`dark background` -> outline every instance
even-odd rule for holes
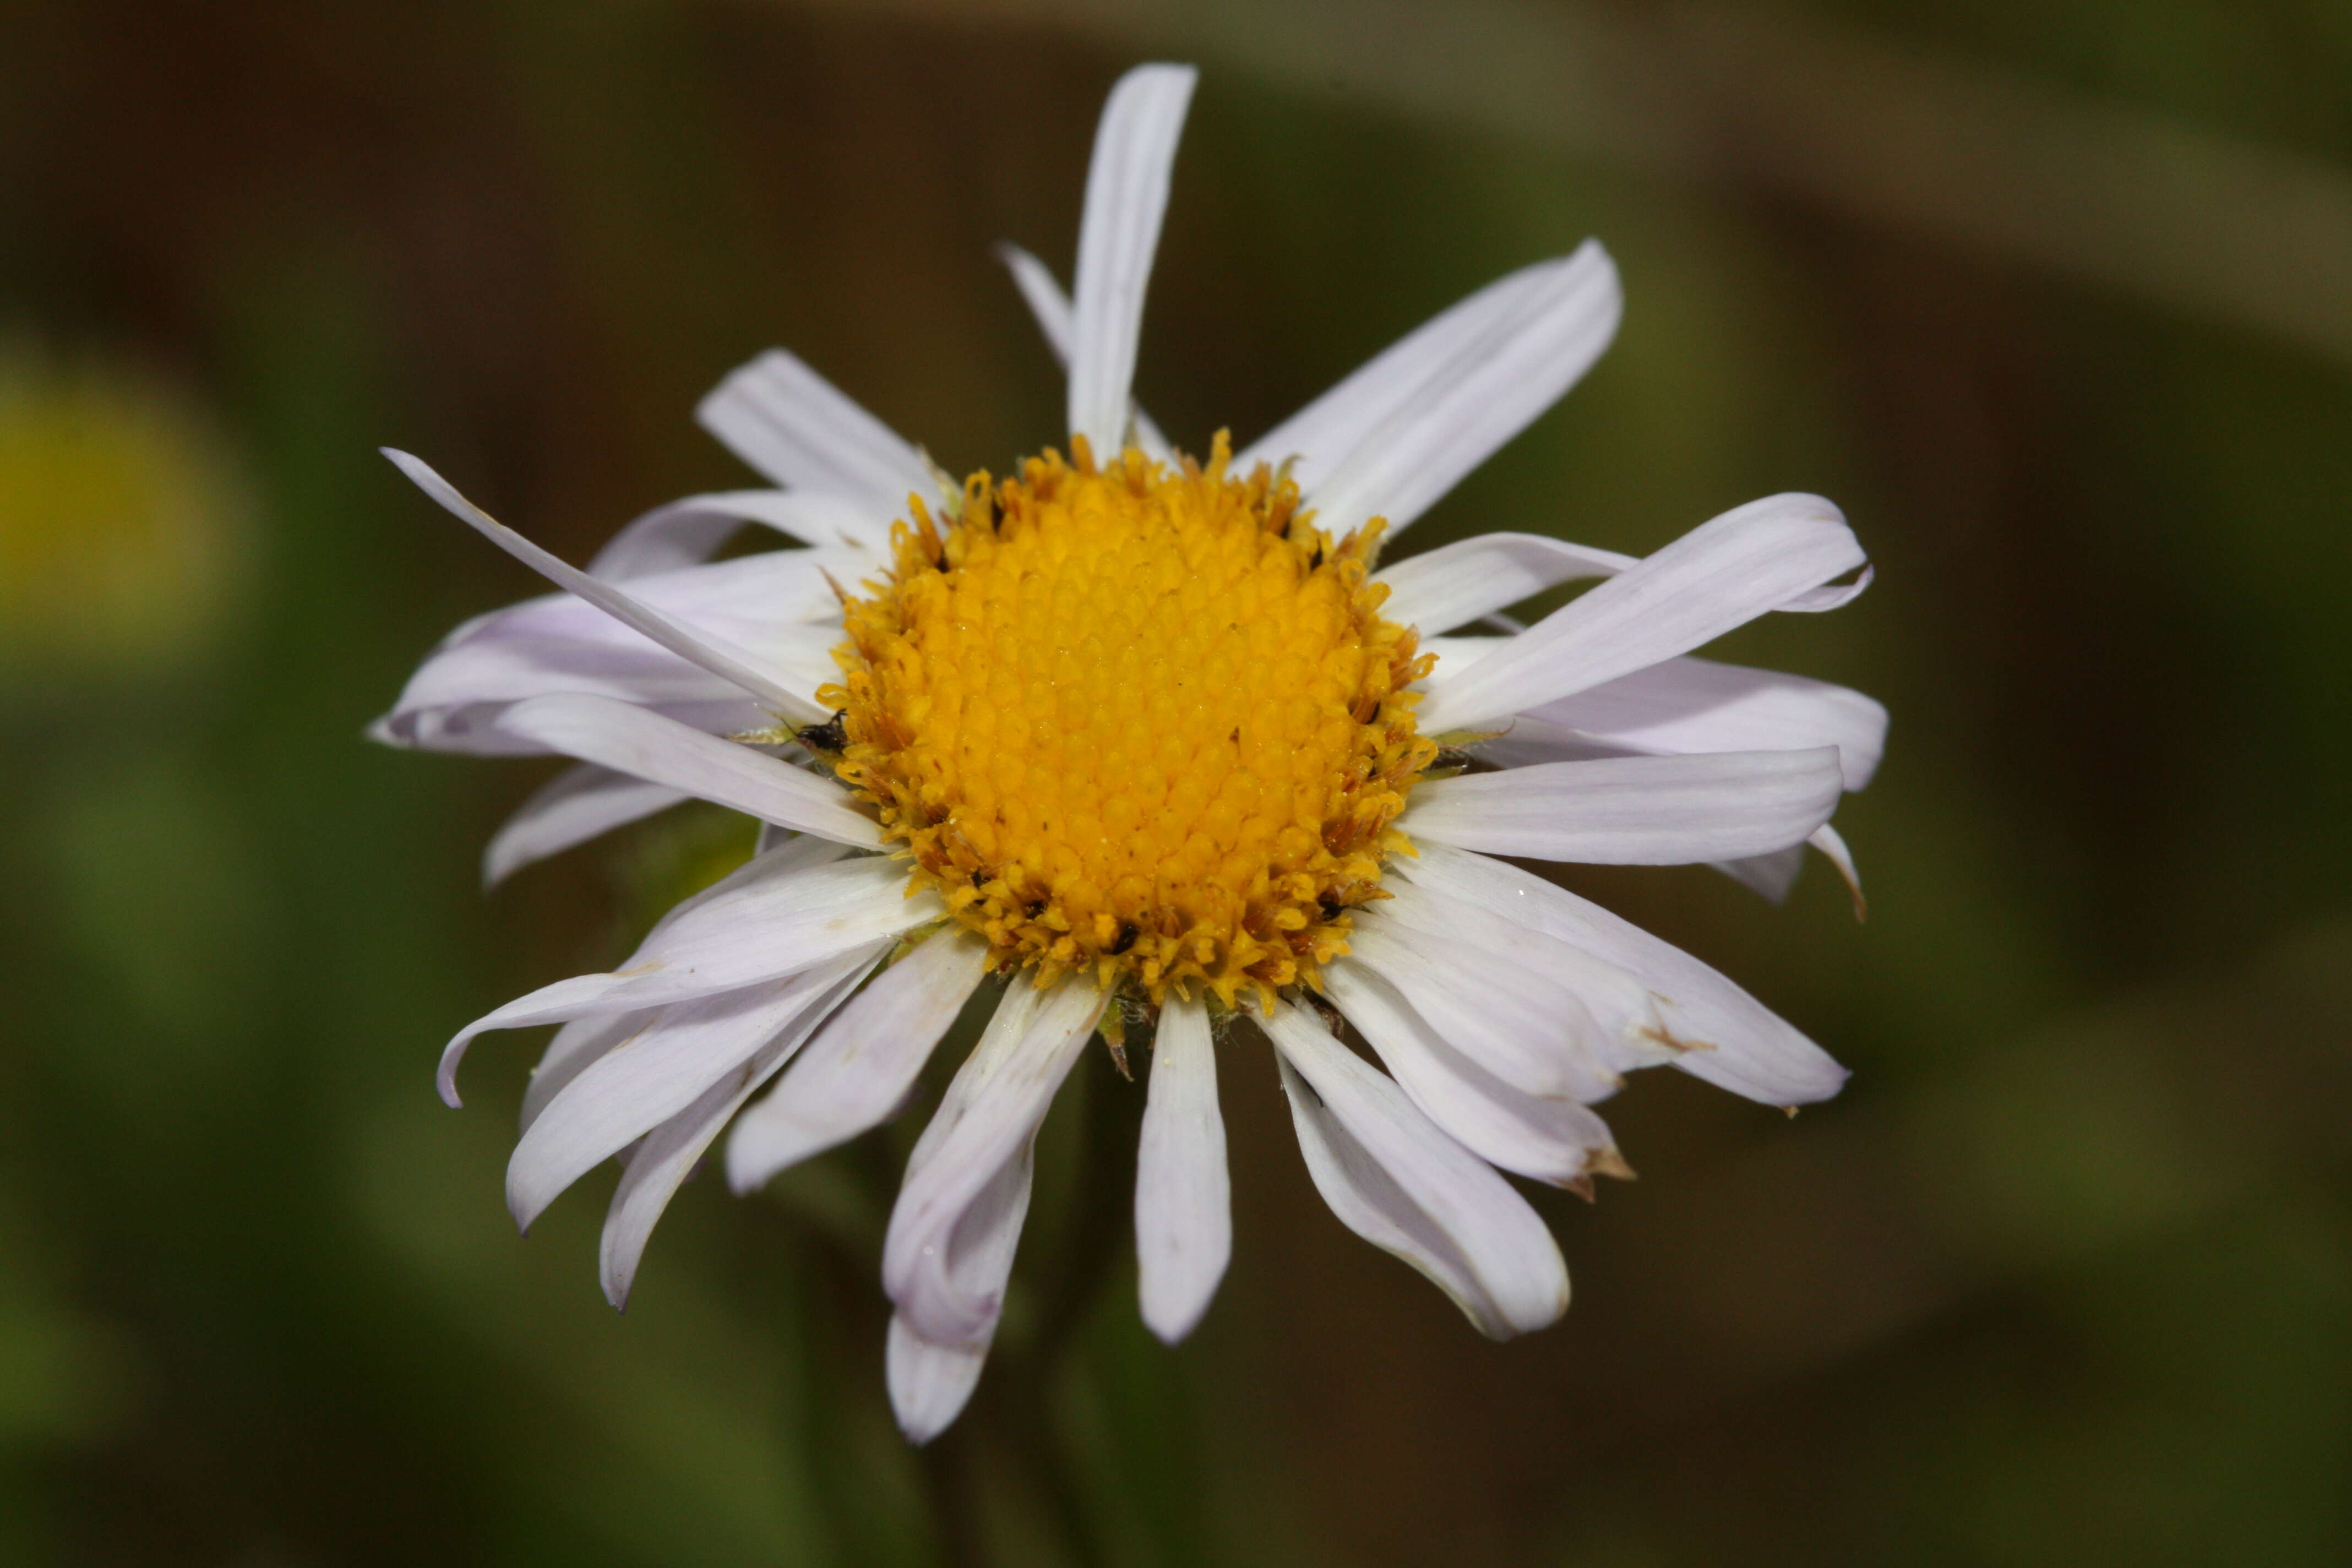
[[[65,1564],[1080,1564],[2339,1563],[2352,1558],[2352,7],[2333,0],[1471,4],[457,4],[0,0],[0,1561]],[[1169,1353],[1137,1325],[1125,1218],[1139,1091],[1091,1060],[1057,1111],[1001,1349],[964,1423],[922,1455],[898,1440],[882,1394],[877,1245],[911,1123],[827,1157],[742,1203],[706,1174],[673,1205],[625,1319],[593,1278],[604,1176],[516,1240],[499,1182],[532,1042],[496,1036],[476,1053],[464,1113],[435,1101],[430,1064],[454,1027],[529,986],[612,961],[646,913],[746,842],[719,814],[677,813],[478,893],[478,847],[545,767],[391,753],[359,737],[441,631],[535,584],[400,482],[373,447],[416,449],[498,513],[575,561],[641,508],[752,480],[688,417],[705,388],[761,347],[787,343],[953,469],[1003,464],[1060,436],[1060,383],[987,247],[1016,238],[1067,273],[1093,119],[1118,71],[1154,56],[1203,65],[1146,329],[1139,393],[1182,443],[1253,436],[1402,331],[1491,276],[1599,234],[1627,277],[1626,327],[1591,378],[1408,536],[1411,550],[1501,527],[1643,552],[1759,493],[1816,489],[1844,504],[1880,568],[1877,587],[1835,616],[1777,616],[1720,651],[1860,686],[1896,716],[1883,778],[1839,816],[1873,894],[1864,926],[1819,864],[1778,911],[1705,869],[1577,876],[1574,882],[1743,980],[1856,1070],[1845,1095],[1791,1121],[1670,1073],[1638,1079],[1610,1110],[1640,1180],[1585,1205],[1541,1192],[1579,1285],[1560,1326],[1499,1348],[1319,1205],[1262,1052],[1226,1059],[1237,1203],[1234,1268],[1195,1340]]]

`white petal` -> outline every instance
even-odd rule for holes
[[[851,544],[875,556],[879,565],[891,519],[838,495],[771,489],[709,493],[685,498],[643,513],[617,531],[600,550],[586,570],[607,581],[621,582],[702,564],[746,522],[758,524],[814,545]]]
[[[591,1064],[657,1021],[661,1015],[657,1010],[604,1015],[566,1023],[560,1028],[536,1065],[525,1090],[520,1114],[520,1128],[525,1131],[552,1099]]]
[[[1074,330],[1074,315],[1072,304],[1045,264],[1024,248],[1008,242],[997,245],[996,253],[1013,275],[1013,280],[1057,363],[1066,370],[1069,363]]]
[[[1482,634],[1424,637],[1420,639],[1422,650],[1438,655],[1437,671],[1442,674],[1465,668],[1507,647],[1515,637]]]
[[[400,742],[425,749],[487,754],[545,755],[544,748],[497,727],[497,720],[512,702],[558,692],[585,692],[660,711],[701,729],[724,722],[728,733],[771,727],[775,721],[757,701],[728,683],[637,638],[638,647],[603,641],[564,644],[545,641],[479,643],[435,655],[412,680],[398,709],[386,719]],[[795,678],[794,685],[812,691],[814,684]]]
[[[1599,1115],[1575,1100],[1526,1094],[1483,1069],[1454,1047],[1373,969],[1345,957],[1321,970],[1325,989],[1331,1000],[1366,1038],[1407,1096],[1448,1134],[1489,1163],[1541,1181],[1559,1184],[1586,1174],[1595,1155],[1614,1149],[1613,1141]]]
[[[651,783],[588,763],[566,769],[527,798],[498,831],[485,850],[482,868],[485,888],[494,887],[516,870],[690,798],[687,792]]]
[[[557,694],[518,703],[499,719],[499,728],[566,754],[741,811],[773,824],[862,847],[878,847],[881,833],[874,822],[853,809],[845,789],[802,768],[625,702],[586,694]]]
[[[1591,1101],[1606,1098],[1621,1086],[1599,1024],[1575,993],[1509,954],[1436,933],[1407,928],[1381,913],[1359,910],[1349,943],[1358,963],[1381,973],[1424,1016],[1440,1025],[1448,1042],[1479,1068],[1526,1095]]]
[[[1318,513],[1318,526],[1340,534],[1376,516],[1387,518],[1392,538],[1562,395],[1606,349],[1622,314],[1622,294],[1613,264],[1598,243],[1588,242],[1433,368],[1409,400],[1376,426],[1302,497]]]
[[[781,350],[770,350],[730,374],[697,407],[697,419],[741,459],[782,487],[840,496],[874,512],[886,535],[888,521],[904,515],[909,495],[937,497],[940,485],[921,453],[799,359]]]
[[[1805,613],[1821,613],[1840,608],[1850,603],[1868,588],[1874,579],[1875,566],[1864,565],[1858,576],[1851,584],[1824,585],[1796,595],[1776,607],[1782,612]]]
[[[387,743],[478,752],[527,752],[530,745],[495,729],[496,713],[508,702],[555,691],[592,691],[649,706],[717,733],[764,727],[772,721],[738,686],[688,662],[583,600],[560,592],[471,620],[454,633],[420,666],[375,733]],[[746,650],[793,689],[810,692],[838,677],[830,654],[842,637],[835,582],[858,583],[873,571],[874,552],[836,546],[820,550],[787,550],[633,579],[627,592],[655,611]]]
[[[1295,1008],[1277,1004],[1265,1027],[1276,1047],[1301,1147],[1317,1186],[1343,1224],[1425,1274],[1457,1304],[1482,1332],[1497,1339],[1547,1326],[1567,1309],[1569,1286],[1565,1265],[1541,1219],[1501,1176],[1437,1127],[1392,1082],[1337,1042],[1317,1023]]]
[[[1260,461],[1275,467],[1289,461],[1293,479],[1308,491],[1401,410],[1425,399],[1432,383],[1461,352],[1545,289],[1570,259],[1563,257],[1530,266],[1505,277],[1461,300],[1401,339],[1236,456],[1234,468],[1244,472]]]
[[[1861,548],[1834,505],[1816,496],[1785,495],[1767,498],[1718,516],[1577,598],[1484,658],[1452,669],[1441,663],[1420,712],[1421,727],[1431,733],[1479,726],[1591,688],[1690,650],[1863,563]]]
[[[1091,159],[1078,247],[1067,410],[1071,433],[1087,437],[1099,463],[1112,460],[1124,445],[1144,299],[1166,205],[1172,162],[1198,72],[1188,67],[1150,64],[1129,71],[1115,87],[1103,113]]]
[[[820,547],[774,549],[724,561],[691,565],[630,578],[628,592],[637,600],[677,619],[698,626],[709,625],[724,635],[747,636],[762,623],[839,625],[842,612],[832,583],[852,584],[886,568],[887,559],[864,546],[832,544]],[[444,650],[494,638],[544,638],[556,641],[601,640],[635,647],[644,639],[595,607],[564,592],[521,602],[469,622],[443,642]]]
[[[383,452],[434,500],[534,570],[685,659],[720,677],[752,695],[781,718],[821,721],[825,714],[754,653],[685,625],[616,587],[570,565],[499,522],[466,499],[420,459],[388,447]]]
[[[729,1181],[738,1194],[752,1190],[792,1164],[848,1140],[887,1119],[903,1104],[927,1058],[960,1013],[984,972],[986,943],[952,928],[932,935],[881,974],[835,1016],[773,1090],[738,1120],[727,1152]]]
[[[1230,1193],[1224,1131],[1217,1101],[1215,1052],[1205,1003],[1171,994],[1161,1005],[1139,1148],[1135,1212],[1142,1319],[1163,1342],[1173,1344],[1187,1336],[1204,1313],[1228,1264],[1231,1244]]]
[[[1394,881],[1385,889],[1391,895],[1365,911],[1374,922],[1409,928],[1399,935],[1419,959],[1444,973],[1449,967],[1466,978],[1447,982],[1502,992],[1538,985],[1531,997],[1538,1013],[1559,1005],[1542,1000],[1555,988],[1566,990],[1599,1031],[1589,1042],[1589,1054],[1611,1071],[1633,1070],[1667,1059],[1656,994],[1627,971],[1571,945],[1529,931],[1483,906],[1407,881]],[[1492,980],[1467,980],[1481,962],[1499,963],[1502,976]],[[1450,1037],[1454,1007],[1442,1007],[1427,1015]],[[1446,956],[1466,945],[1474,950],[1468,965]],[[1565,1021],[1552,1026],[1556,1035],[1566,1030]]]
[[[1748,887],[1775,905],[1785,900],[1803,866],[1803,844],[1798,844],[1765,855],[1707,862],[1713,868]]]
[[[524,1131],[510,1158],[507,1174],[507,1200],[518,1225],[527,1229],[547,1205],[588,1170],[692,1105],[713,1085],[752,1058],[850,973],[861,973],[882,955],[882,946],[869,943],[782,979],[667,1008],[654,1023],[589,1064],[556,1095]]]
[[[1615,915],[1524,869],[1476,854],[1430,844],[1417,857],[1395,860],[1392,869],[1411,882],[1488,909],[1525,927],[1574,946],[1629,972],[1658,995],[1661,1013],[1675,1041],[1686,1047],[1674,1065],[1702,1079],[1768,1104],[1790,1105],[1823,1100],[1837,1092],[1847,1074],[1813,1043],[1709,966]]]
[[[657,927],[621,971],[576,976],[541,988],[493,1011],[459,1031],[444,1051],[438,1080],[444,1100],[456,1107],[455,1072],[471,1039],[486,1031],[545,1024],[698,1000],[795,973],[861,945],[944,917],[944,907],[929,892],[908,899],[905,868],[888,858],[870,857],[810,868],[793,863],[797,843],[754,860]]]
[[[940,1343],[969,1343],[991,1331],[1001,1304],[1003,1275],[993,1270],[992,1252],[974,1262],[961,1230],[982,1206],[981,1200],[1011,1166],[1026,1163],[1029,1144],[1062,1080],[1081,1053],[1103,1005],[1102,994],[1083,980],[1066,981],[1042,994],[1016,979],[971,1058],[961,1068],[912,1153],[885,1241],[884,1279],[890,1297],[916,1331]]]
[[[1013,275],[1015,284],[1033,314],[1057,363],[1067,369],[1074,330],[1073,307],[1043,261],[1020,247],[1006,243],[998,245],[997,253]],[[1154,460],[1169,462],[1175,457],[1170,442],[1132,398],[1129,406],[1136,444]]]
[[[980,1306],[978,1327],[969,1335],[950,1342],[929,1339],[903,1309],[894,1316],[888,1358],[889,1387],[901,1428],[917,1443],[926,1442],[954,1419],[971,1393],[995,1331],[1032,1186],[1034,1137],[981,1188],[940,1246],[957,1289]]]
[[[1399,826],[1407,836],[1496,854],[1594,864],[1687,864],[1764,854],[1801,841],[1829,818],[1839,799],[1843,781],[1835,748],[1625,758],[1548,763],[1440,780],[1419,786]]]
[[[1883,754],[1889,715],[1883,705],[1862,693],[1821,680],[1685,656],[1668,660],[1520,713],[1507,734],[1477,746],[1478,752],[1509,767],[1580,756],[1631,752],[1652,754],[1837,747],[1846,790],[1860,790],[1869,783]]]
[[[617,1310],[625,1306],[644,1250],[664,1209],[719,1133],[747,1099],[789,1060],[803,1042],[884,953],[887,944],[878,944],[845,962],[825,967],[837,975],[833,984],[752,1056],[724,1073],[693,1104],[649,1131],[631,1154],[610,1204],[600,1247],[600,1273],[606,1298]]]
[[[1866,905],[1858,871],[1851,852],[1842,837],[1832,826],[1825,823],[1811,836],[1807,842],[1822,853],[1839,872],[1850,893],[1857,921],[1864,919]]]
[[[887,1382],[894,1412],[904,1435],[917,1445],[926,1444],[954,1421],[970,1399],[986,1361],[987,1348],[941,1345],[924,1339],[908,1325],[903,1316],[894,1314],[889,1327],[886,1352]]]
[[[1381,612],[1385,618],[1433,634],[1443,633],[1503,609],[1558,584],[1580,578],[1612,575],[1635,563],[1637,558],[1527,533],[1490,533],[1465,540],[1382,568],[1371,580],[1391,590]]]

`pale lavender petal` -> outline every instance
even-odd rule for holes
[[[1461,665],[1439,664],[1418,717],[1424,731],[1433,733],[1479,728],[1689,651],[1863,563],[1861,547],[1834,505],[1814,495],[1782,495],[1759,500],[1712,520],[1584,594],[1486,656]]]
[[[563,771],[525,800],[495,834],[482,858],[485,888],[495,887],[514,871],[691,798],[688,792],[652,783],[591,763],[580,763]]]
[[[1391,589],[1381,613],[1385,618],[1436,635],[1469,624],[1566,581],[1615,574],[1635,563],[1638,558],[1537,535],[1489,532],[1383,567],[1371,580]]]
[[[1546,1326],[1565,1311],[1570,1293],[1565,1265],[1542,1220],[1498,1173],[1442,1131],[1391,1081],[1334,1040],[1321,1026],[1297,1009],[1278,1004],[1265,1026],[1278,1052],[1296,1126],[1311,1176],[1335,1214],[1356,1233],[1403,1259],[1440,1286],[1481,1331],[1497,1340]]]
[[[1115,87],[1103,113],[1091,160],[1078,247],[1067,407],[1071,433],[1087,437],[1098,461],[1108,462],[1124,446],[1144,300],[1168,197],[1172,162],[1198,72],[1188,67],[1150,64],[1129,70]]]
[[[984,941],[950,928],[932,935],[888,968],[832,1018],[773,1090],[740,1117],[730,1138],[727,1158],[730,1183],[739,1194],[754,1189],[785,1168],[857,1135],[888,1118],[903,1104],[919,1072],[982,978],[988,950]]]
[[[1083,981],[1072,980],[1042,994],[1017,982],[1008,992],[981,1042],[957,1075],[912,1154],[885,1242],[884,1278],[890,1297],[916,1331],[939,1343],[968,1343],[992,1329],[1001,1301],[1002,1278],[968,1261],[958,1234],[981,1198],[1009,1166],[1026,1161],[1029,1144],[1060,1084],[1083,1050],[1103,1006],[1103,994]]]
[[[830,986],[808,1005],[752,1056],[727,1070],[690,1106],[648,1131],[630,1155],[609,1207],[600,1247],[600,1274],[607,1299],[617,1310],[625,1306],[644,1250],[664,1209],[717,1136],[750,1096],[789,1060],[811,1033],[884,954],[888,944],[883,942],[825,968],[836,976]]]
[[[1399,827],[1410,837],[1495,854],[1595,864],[1688,864],[1760,855],[1800,842],[1829,819],[1843,784],[1836,749],[1822,747],[1803,751],[1639,756],[1547,763],[1439,780],[1418,786]]]
[[[593,1061],[556,1095],[525,1131],[510,1158],[507,1177],[507,1200],[519,1226],[527,1228],[553,1199],[588,1170],[689,1107],[740,1066],[750,1061],[850,973],[861,973],[882,955],[880,944],[869,943],[782,979],[666,1008],[656,1021]]]
[[[1656,994],[1666,1029],[1682,1049],[1674,1066],[1751,1099],[1783,1106],[1816,1101],[1835,1095],[1848,1075],[1820,1047],[1720,973],[1681,950],[1533,873],[1485,856],[1430,843],[1415,858],[1398,859],[1392,868],[1402,879],[1487,910],[1625,970]]]
[[[1375,517],[1386,518],[1392,538],[1560,397],[1595,362],[1613,337],[1623,303],[1614,265],[1598,243],[1588,242],[1435,366],[1411,395],[1305,492],[1303,500],[1317,510],[1318,526],[1337,533],[1350,531]]]
[[[802,768],[625,702],[586,694],[557,694],[518,703],[499,720],[500,728],[572,756],[751,815],[761,820],[861,847],[878,847],[881,833],[875,821],[854,809],[846,790]]]
[[[772,349],[731,373],[698,405],[696,415],[704,426],[749,465],[782,487],[840,496],[879,518],[883,526],[905,514],[908,496],[939,497],[939,479],[920,452],[794,355]]]
[[[1224,1131],[1217,1099],[1215,1050],[1205,1002],[1171,994],[1161,1005],[1139,1142],[1135,1208],[1141,1318],[1156,1335],[1171,1345],[1187,1336],[1204,1313],[1228,1264],[1231,1247],[1230,1191]]]
[[[684,659],[726,679],[761,702],[777,717],[814,721],[825,716],[813,702],[792,689],[791,679],[750,650],[689,626],[614,585],[573,567],[497,521],[469,501],[420,459],[386,447],[383,454],[437,502],[523,563]]]

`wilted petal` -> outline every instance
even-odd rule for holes
[[[1001,1305],[1002,1274],[985,1252],[977,1262],[967,1226],[979,1222],[984,1197],[1009,1168],[1026,1165],[1029,1145],[1055,1092],[1083,1048],[1104,1005],[1101,994],[1084,982],[1066,982],[1043,994],[1016,983],[1007,993],[982,1039],[955,1078],[913,1152],[885,1241],[885,1287],[913,1329],[937,1343],[969,1343],[991,1331]],[[982,1226],[983,1239],[996,1233]]]

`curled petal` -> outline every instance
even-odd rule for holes
[[[1547,1326],[1567,1309],[1570,1283],[1559,1252],[1538,1215],[1499,1174],[1437,1127],[1392,1082],[1337,1042],[1318,1023],[1294,1008],[1278,1005],[1266,1022],[1276,1047],[1301,1148],[1318,1188],[1343,1224],[1420,1270],[1456,1302],[1481,1331],[1497,1340]]]

